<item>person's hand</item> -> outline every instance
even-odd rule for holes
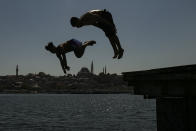
[[[71,69],[69,68],[71,67],[67,66],[64,68],[67,69],[69,71]]]
[[[66,69],[63,69],[63,71],[66,75]]]

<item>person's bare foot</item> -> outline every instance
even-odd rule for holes
[[[92,46],[97,43],[95,42],[97,41],[92,40],[91,41],[87,41],[88,45]]]
[[[67,66],[64,68],[69,71],[71,69],[69,68],[71,67]]]
[[[118,54],[117,52],[116,52],[113,57],[113,59],[117,58]]]
[[[124,51],[124,49],[120,49],[120,51],[118,53],[118,59],[121,59],[123,55]]]

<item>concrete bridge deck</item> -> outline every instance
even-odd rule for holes
[[[128,82],[129,86],[133,86],[134,90],[134,94],[139,95],[143,95],[147,98],[156,98],[157,128],[158,131],[196,131],[196,64],[194,65],[188,65],[172,67],[163,68],[147,70],[142,71],[126,72],[122,73],[124,80]]]

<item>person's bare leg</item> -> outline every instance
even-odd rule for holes
[[[122,58],[124,52],[124,48],[123,50],[120,44],[119,38],[115,35],[114,34],[113,38],[117,47],[118,47],[118,59]]]
[[[87,41],[85,42],[84,43],[84,44],[76,50],[74,52],[76,56],[76,57],[81,58],[82,57],[87,46],[92,46],[97,42],[93,41]]]
[[[117,47],[115,43],[115,41],[113,37],[108,37],[109,39],[114,52],[114,54],[113,58],[116,58],[118,55],[118,51]]]
[[[83,45],[81,46],[92,46],[97,43],[95,42],[97,41],[92,40],[88,41],[85,41]]]

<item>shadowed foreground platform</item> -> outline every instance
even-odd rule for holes
[[[145,98],[156,98],[157,124],[157,131],[196,131],[196,65],[184,65],[186,66],[181,66],[164,68],[156,69],[141,71],[128,72],[124,72],[123,75],[124,80],[128,82],[129,86],[133,86],[134,90],[134,94],[139,95],[144,95]]]

